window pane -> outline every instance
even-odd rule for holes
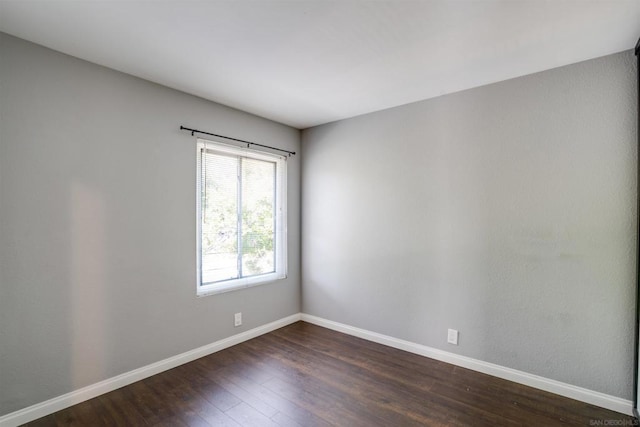
[[[204,157],[201,168],[202,212],[202,262],[202,284],[218,281],[239,278],[238,263],[238,162],[238,158],[208,152]]]
[[[286,188],[282,184],[286,179],[286,163],[283,157],[249,150],[211,141],[198,140],[197,180],[199,213],[198,229],[198,296],[219,293],[278,280],[286,277],[286,219]]]
[[[254,159],[242,158],[242,276],[248,276],[275,272],[275,199],[276,163]]]

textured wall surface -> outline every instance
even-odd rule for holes
[[[303,312],[627,399],[632,397],[632,379],[636,222],[636,65],[631,51],[309,129],[303,132]],[[460,330],[459,347],[446,344],[447,327]]]
[[[195,184],[196,151],[194,138],[179,129],[180,124],[299,151],[299,131],[33,45],[0,33],[0,415],[5,414],[295,313],[300,310],[299,233],[300,156],[291,157],[288,164],[289,278],[272,284],[196,299]],[[244,326],[233,328],[233,312],[243,311]]]

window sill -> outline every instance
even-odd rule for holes
[[[199,298],[219,294],[236,291],[253,287],[259,286],[276,282],[287,278],[287,275],[280,275],[272,274],[268,276],[252,282],[248,282],[224,285],[212,285],[198,286],[196,296]]]

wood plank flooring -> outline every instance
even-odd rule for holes
[[[298,322],[254,339],[103,395],[27,424],[33,426],[247,426],[269,427],[308,426],[495,426],[614,425],[635,425],[632,418],[587,404],[353,337],[303,322]]]

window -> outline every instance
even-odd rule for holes
[[[286,277],[286,158],[276,155],[205,140],[197,139],[197,293],[202,296],[256,285]]]

